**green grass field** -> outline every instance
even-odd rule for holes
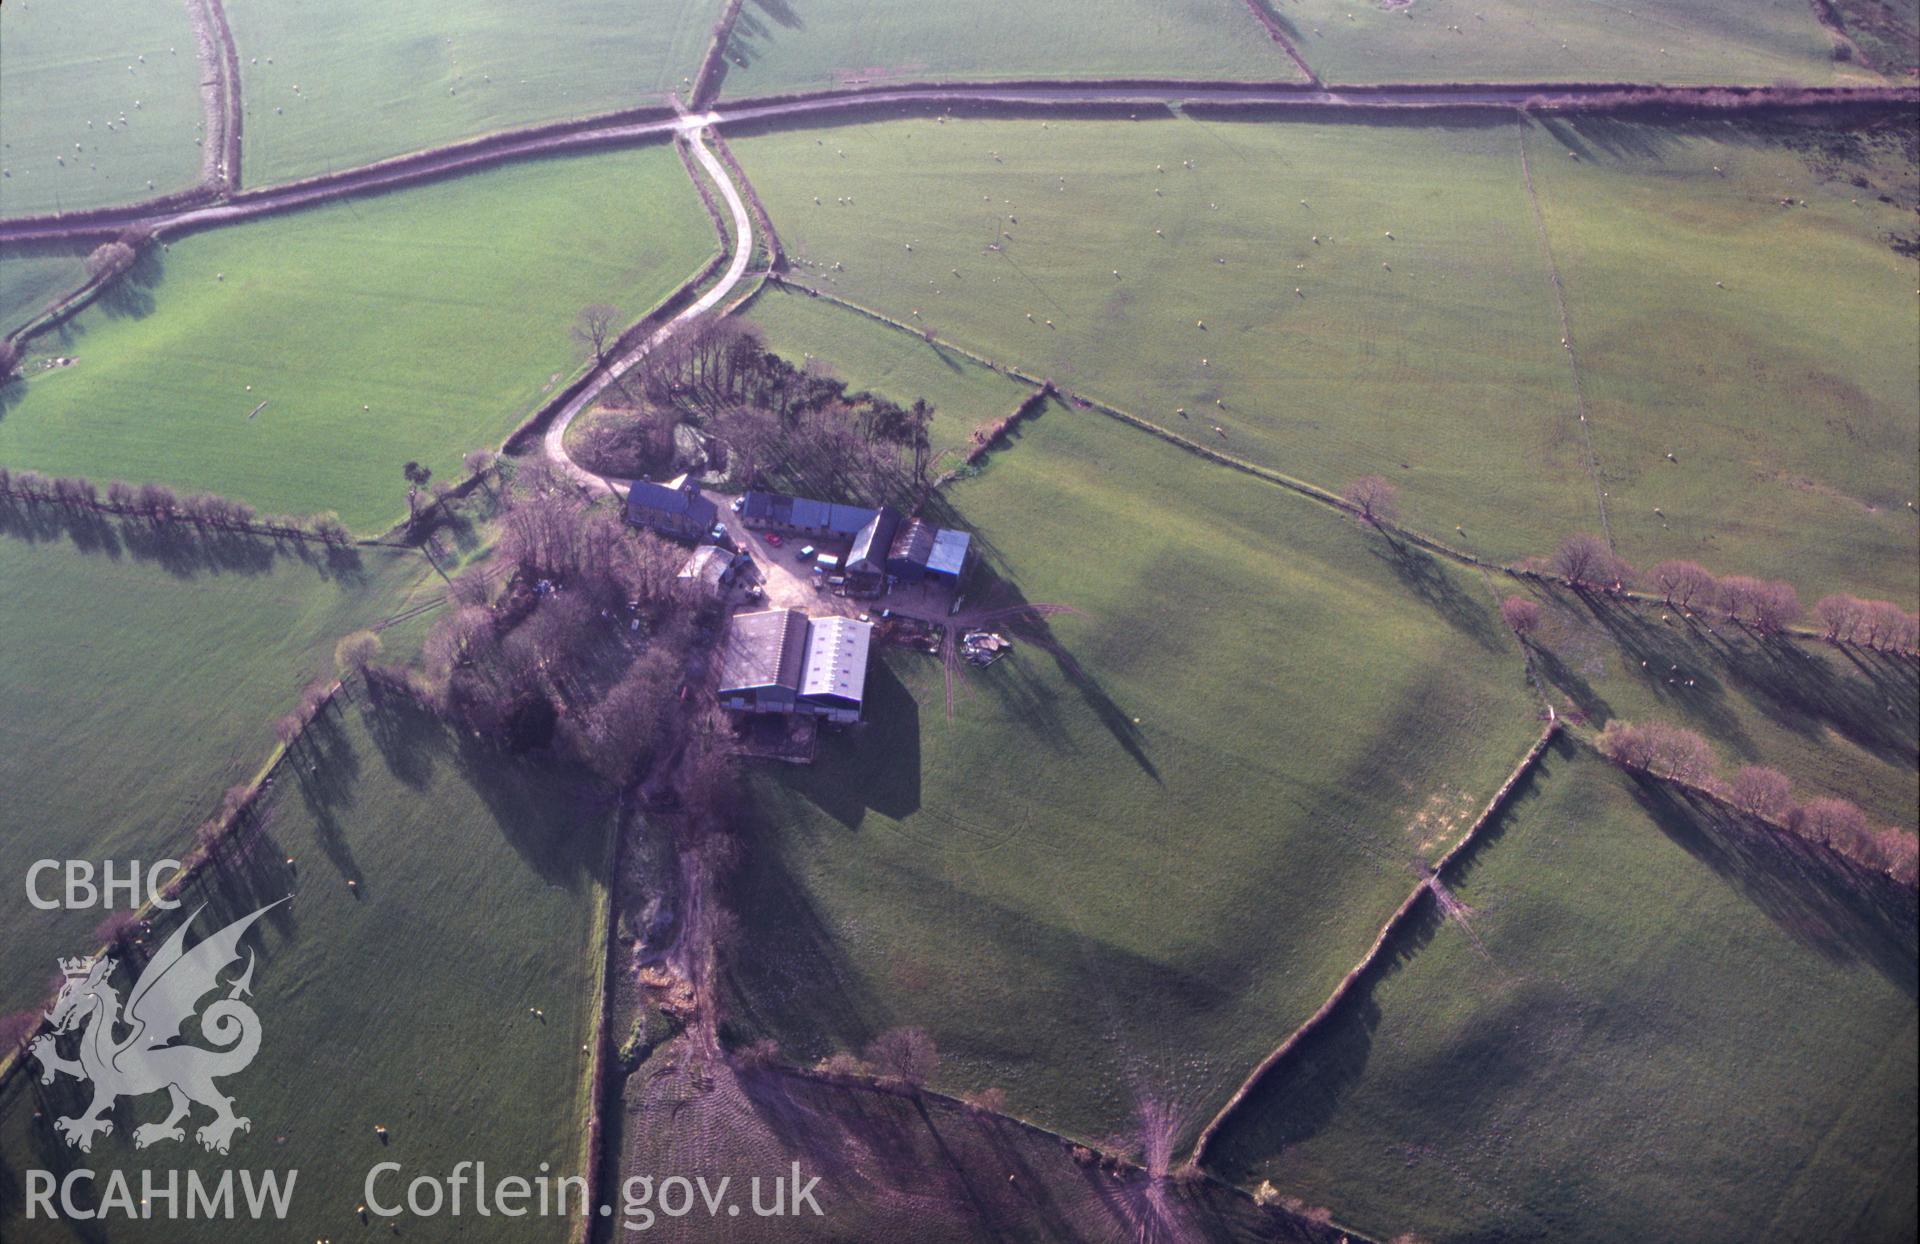
[[[0,514],[0,628],[9,638],[0,677],[0,872],[20,880],[38,859],[178,859],[191,847],[193,830],[215,809],[226,786],[252,778],[273,747],[272,720],[293,707],[306,680],[333,674],[332,648],[338,637],[398,612],[432,572],[420,555],[402,550],[358,549],[336,561],[248,540],[209,546],[110,521],[65,532],[7,510]],[[0,933],[10,952],[0,964],[0,1013],[39,1002],[55,954],[75,954],[105,913],[33,911],[16,891],[0,916]]]
[[[1305,80],[1295,65],[1268,36],[1241,0],[1225,3],[1214,0],[978,0],[970,4],[916,6],[910,14],[877,21],[872,6],[853,0],[748,0],[735,27],[722,95],[733,98],[895,81],[986,80],[1045,78],[1161,78]]]
[[[186,188],[198,179],[201,171],[199,70],[191,24],[180,0],[11,0],[0,12],[0,45],[4,45],[5,73],[0,75],[0,215],[21,215],[102,206]]]
[[[1468,823],[1538,730],[1516,647],[1494,625],[1486,586],[1421,559],[1398,561],[1379,538],[1287,493],[1209,464],[1093,414],[1053,406],[950,497],[992,559],[1030,601],[1069,603],[1082,612],[1050,619],[1063,659],[1027,641],[1012,658],[962,680],[953,720],[946,719],[941,668],[928,656],[892,650],[869,674],[865,732],[824,747],[816,768],[764,777],[734,905],[745,932],[729,967],[737,1024],[776,1035],[793,1061],[861,1045],[881,1028],[924,1025],[944,1050],[943,1087],[1004,1087],[1014,1113],[1079,1136],[1130,1138],[1135,1112],[1152,1101],[1189,1137],[1269,1048],[1314,1009],[1411,886],[1419,868]]]
[[[1718,570],[1788,576],[1810,600],[1831,589],[1914,596],[1915,377],[1908,363],[1920,347],[1911,264],[1887,245],[1900,209],[1850,204],[1858,188],[1816,178],[1800,155],[1772,137],[1724,126],[1702,134],[1604,122],[1553,133],[1498,120],[1441,124],[971,121],[918,119],[739,138],[734,143],[808,281],[1234,453],[1332,488],[1370,472],[1397,482],[1408,524],[1501,560],[1547,551],[1569,532],[1596,527],[1602,489],[1630,557],[1696,556]],[[1547,256],[1521,174],[1525,141],[1567,297],[1602,475],[1589,473]],[[1659,535],[1652,505],[1666,509],[1682,539]],[[1660,477],[1666,449],[1685,450],[1679,467]],[[1777,200],[1792,191],[1811,206],[1787,212]]]
[[[847,310],[771,285],[752,302],[747,318],[761,332],[768,348],[799,365],[810,361],[846,379],[853,390],[868,390],[906,406],[923,397],[936,409],[931,435],[936,449],[964,450],[975,427],[1005,416],[1027,398],[1032,389],[968,359]]]
[[[568,330],[582,305],[607,301],[635,320],[700,266],[715,245],[707,221],[671,150],[659,147],[607,156],[520,164],[475,177],[192,236],[149,254],[121,285],[61,330],[34,339],[28,352],[77,355],[77,365],[15,387],[0,427],[0,461],[54,473],[164,481],[184,490],[210,489],[276,512],[336,511],[357,532],[381,531],[406,515],[401,464],[417,458],[443,479],[460,479],[463,452],[496,442],[587,360]]]
[[[1920,825],[1920,693],[1911,661],[1811,642],[1760,643],[1738,627],[1708,617],[1690,628],[1678,613],[1659,606],[1589,608],[1570,593],[1557,590],[1533,593],[1550,608],[1535,641],[1539,674],[1556,689],[1556,704],[1562,714],[1580,713],[1596,731],[1613,717],[1632,722],[1665,721],[1698,731],[1714,743],[1725,777],[1747,763],[1774,766],[1789,775],[1805,798],[1828,796],[1853,800],[1881,823],[1910,828]]]
[[[1341,0],[1291,0],[1271,6],[1294,35],[1297,48],[1324,80],[1340,83],[1412,81],[1604,81],[1769,84],[1786,78],[1809,84],[1873,79],[1868,72],[1834,59],[1832,42],[1803,0],[1638,0],[1633,4],[1571,0],[1425,0],[1408,4],[1351,4]]]
[[[191,887],[182,916],[206,900],[199,933],[292,892],[291,907],[265,917],[251,1002],[260,1016],[264,1042],[253,1066],[221,1083],[253,1125],[226,1157],[205,1154],[194,1142],[137,1152],[129,1139],[132,1124],[164,1113],[164,1099],[141,1099],[83,1163],[33,1111],[73,1112],[74,1082],[62,1078],[48,1100],[23,1076],[0,1099],[0,1229],[12,1240],[93,1240],[87,1225],[22,1224],[21,1171],[84,1164],[100,1173],[154,1167],[299,1171],[285,1225],[250,1222],[110,1224],[111,1239],[147,1241],[355,1238],[384,1228],[356,1218],[368,1169],[381,1160],[403,1164],[378,1190],[396,1202],[416,1174],[445,1177],[460,1160],[486,1161],[491,1176],[579,1173],[587,1054],[599,959],[593,935],[602,894],[610,804],[589,801],[590,783],[562,769],[471,748],[437,724],[411,713],[373,714],[356,702],[329,716],[279,779],[259,846]],[[476,1218],[469,1188],[464,1216],[405,1220],[400,1235],[413,1240],[563,1240],[574,1225],[563,1218]]]
[[[10,255],[0,261],[0,334],[11,332],[30,321],[47,306],[78,287],[86,277],[82,255],[56,252],[37,252],[29,255]]]
[[[1695,559],[1717,571],[1792,580],[1808,602],[1835,589],[1915,603],[1920,591],[1920,544],[1912,502],[1920,492],[1920,303],[1920,266],[1888,245],[1892,236],[1912,229],[1917,170],[1892,133],[1864,140],[1795,127],[1760,130],[1716,124],[1657,127],[1596,120],[1528,132],[1536,187],[1563,280],[1614,532],[1622,553],[1643,566],[1671,556]]]
[[[1336,489],[1358,474],[1385,473],[1401,486],[1409,520],[1502,556],[1530,551],[1549,533],[1592,523],[1595,505],[1577,435],[1572,379],[1557,342],[1551,287],[1520,177],[1517,125],[1248,124],[1165,120],[1136,122],[906,121],[848,127],[820,137],[791,132],[733,141],[807,280],[1228,451]]]
[[[1379,1239],[1409,1229],[1428,1239],[1898,1240],[1914,1233],[1916,1025],[1912,894],[1863,899],[1812,849],[1715,825],[1636,786],[1589,753],[1558,750],[1472,864],[1457,893],[1471,915],[1427,926],[1427,939],[1272,1080],[1221,1135],[1214,1166],[1238,1181],[1274,1180]]]
[[[241,56],[247,149],[243,173],[248,185],[268,185],[530,123],[662,103],[670,90],[686,95],[720,10],[719,0],[566,0],[534,10],[502,0],[395,5],[353,0],[321,7],[257,0],[234,0],[227,12]]]

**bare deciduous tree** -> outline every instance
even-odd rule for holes
[[[1750,607],[1756,631],[1771,634],[1783,631],[1801,616],[1803,610],[1796,589],[1789,583],[1782,581],[1762,581],[1754,588]]]
[[[337,642],[334,653],[336,669],[340,677],[344,679],[354,674],[364,674],[367,668],[381,653],[383,646],[381,639],[374,631],[362,629],[349,634]]]
[[[1758,595],[1764,586],[1760,581],[1749,576],[1732,575],[1718,581],[1718,603],[1720,608],[1730,620],[1739,621],[1750,619],[1753,615]]]
[[[1516,635],[1524,640],[1538,628],[1544,614],[1539,603],[1529,598],[1516,595],[1507,597],[1500,606],[1503,619]]]
[[[1851,855],[1873,831],[1866,817],[1857,806],[1844,799],[1824,797],[1811,800],[1801,806],[1789,821],[1789,827],[1809,841],[1826,845]]]
[[[880,1077],[896,1081],[916,1091],[925,1085],[938,1068],[939,1057],[936,1046],[929,1034],[918,1028],[895,1028],[882,1033],[867,1046],[866,1060]]]
[[[1765,820],[1782,821],[1793,808],[1793,793],[1791,781],[1780,771],[1766,766],[1750,765],[1742,767],[1735,775],[1729,793],[1730,801],[1741,810]]]
[[[1398,512],[1398,490],[1389,480],[1379,475],[1367,475],[1358,478],[1348,485],[1343,494],[1343,499],[1358,512],[1364,520],[1376,526],[1390,524],[1396,520]]]
[[[1615,555],[1605,540],[1599,536],[1587,533],[1580,533],[1569,537],[1558,547],[1550,563],[1554,572],[1570,585],[1579,588],[1596,588],[1606,590],[1625,584],[1631,576],[1626,563]]]
[[[1815,612],[1825,627],[1824,637],[1833,642],[1843,643],[1851,641],[1864,618],[1866,609],[1865,602],[1851,595],[1842,593],[1825,596],[1816,603]]]
[[[619,310],[609,304],[595,303],[582,308],[571,331],[573,338],[589,349],[596,363],[603,364],[607,361],[607,349],[618,336]]]
[[[1668,560],[1657,564],[1651,572],[1652,580],[1669,606],[1688,609],[1697,601],[1705,602],[1710,599],[1716,582],[1714,576],[1698,563],[1682,560]]]

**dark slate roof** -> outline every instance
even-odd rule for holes
[[[886,557],[901,516],[891,508],[882,506],[857,534],[847,556],[846,569],[859,572],[884,573]]]
[[[631,481],[627,501],[627,515],[636,521],[644,521],[648,515],[689,516],[704,525],[711,525],[717,517],[717,509],[713,502],[695,491],[685,490],[643,480]]]
[[[807,644],[808,618],[797,610],[774,609],[733,616],[721,667],[720,688],[721,694],[772,686],[781,686],[798,693]]]
[[[900,527],[893,541],[889,555],[891,560],[901,560],[925,567],[932,551],[936,529],[923,519],[915,518]]]
[[[836,534],[849,537],[853,537],[874,520],[878,512],[871,508],[832,503],[827,526]]]

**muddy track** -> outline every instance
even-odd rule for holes
[[[1705,87],[1663,88],[1657,93],[1623,84],[1416,85],[1378,88],[1320,88],[1293,82],[1212,84],[1142,81],[1126,83],[962,84],[834,91],[795,97],[739,101],[705,114],[704,124],[850,123],[892,108],[988,107],[1016,115],[1047,115],[1089,108],[1165,110],[1171,103],[1219,109],[1265,110],[1276,115],[1383,110],[1398,112],[1468,108],[1517,109],[1542,102],[1562,112],[1659,105],[1673,109],[1734,95],[1738,102],[1717,106],[1716,116],[1792,107],[1883,107],[1920,102],[1920,88],[1796,89]],[[507,131],[284,185],[241,192],[213,205],[156,211],[147,205],[0,221],[0,245],[96,241],[135,225],[175,235],[489,168],[509,161],[657,141],[687,126],[666,108],[647,108]]]
[[[217,196],[229,193],[239,185],[241,114],[237,49],[219,0],[186,0],[187,13],[193,32],[201,71],[199,84],[202,100],[203,122],[201,187]]]

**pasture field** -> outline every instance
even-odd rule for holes
[[[1895,236],[1912,233],[1920,172],[1910,126],[1834,131],[1801,126],[1641,125],[1587,118],[1528,131],[1534,181],[1562,277],[1614,534],[1623,554],[1644,567],[1669,556],[1694,559],[1719,573],[1746,573],[1795,582],[1807,604],[1835,589],[1895,599],[1911,610],[1920,594],[1920,537],[1911,503],[1920,493],[1920,305],[1920,264],[1892,248]]]
[[[893,82],[1062,78],[1164,78],[1304,81],[1304,76],[1239,0],[979,0],[963,5],[920,5],[878,21],[872,6],[857,0],[748,0],[733,30],[722,96],[732,98]]]
[[[73,354],[77,365],[30,379],[0,422],[0,461],[60,474],[163,480],[183,490],[212,490],[276,512],[336,511],[358,533],[382,530],[406,515],[401,464],[418,459],[442,479],[459,480],[463,452],[496,442],[587,361],[568,329],[582,305],[607,301],[635,320],[701,265],[716,243],[673,153],[663,146],[606,156],[518,164],[477,176],[186,237],[144,258],[98,305],[28,344],[28,354]]]
[[[1379,1239],[1403,1230],[1431,1239],[1895,1240],[1914,1234],[1916,1035],[1913,895],[1859,890],[1829,856],[1784,837],[1712,822],[1570,745],[1559,748],[1470,865],[1457,894],[1465,919],[1431,920],[1398,963],[1261,1089],[1221,1134],[1211,1166],[1239,1182],[1270,1178]]]
[[[1809,600],[1836,588],[1912,599],[1916,584],[1914,514],[1916,377],[1909,364],[1920,346],[1912,266],[1888,245],[1902,212],[1812,171],[1802,148],[1822,133],[1715,127],[1680,134],[1613,122],[1543,130],[1493,116],[1417,123],[902,120],[733,140],[807,281],[1243,457],[1336,490],[1358,474],[1381,473],[1399,485],[1407,524],[1502,561],[1547,551],[1573,530],[1596,529],[1602,490],[1629,557],[1694,556],[1718,570],[1789,577]],[[1566,293],[1575,351],[1564,350],[1551,270],[1521,170],[1524,142]],[[1589,472],[1573,360],[1582,368],[1601,478]],[[1870,153],[1860,166],[1891,182],[1906,178],[1907,157]],[[1833,495],[1840,470],[1863,497]],[[1658,531],[1657,504],[1685,540]],[[1809,207],[1780,209],[1788,193]]]
[[[185,6],[178,0],[10,0],[0,11],[0,45],[4,45],[5,73],[0,75],[0,215],[13,216],[104,206],[187,188],[200,177],[202,116],[195,39]]]
[[[1798,0],[1647,0],[1629,5],[1573,0],[1428,0],[1413,3],[1348,4],[1343,0],[1266,0],[1307,61],[1325,81],[1352,84],[1417,81],[1723,83],[1766,85],[1785,79],[1811,84],[1875,81],[1873,73],[1835,58],[1833,39],[1818,25],[1811,6]]]
[[[815,363],[847,379],[851,389],[870,391],[906,406],[923,397],[936,410],[931,433],[936,451],[950,448],[963,453],[973,430],[983,423],[1006,416],[1032,392],[1031,387],[1004,376],[973,361],[850,311],[777,286],[768,286],[751,304],[746,319],[760,331],[768,348],[796,364]]]
[[[0,871],[21,883],[30,864],[42,858],[151,860],[185,855],[197,825],[214,811],[226,786],[252,778],[273,747],[272,721],[295,706],[304,682],[332,674],[336,639],[400,611],[431,570],[416,552],[365,547],[333,559],[248,539],[206,544],[108,520],[64,530],[4,508],[0,516],[0,631],[7,636],[0,680]],[[104,913],[33,911],[17,892],[0,912],[0,937],[10,949],[0,968],[0,1013],[40,1001],[54,955],[76,954]]]
[[[1535,589],[1533,596],[1549,607],[1534,641],[1537,671],[1555,690],[1555,704],[1563,715],[1581,714],[1595,731],[1615,717],[1632,722],[1666,721],[1698,731],[1714,743],[1725,777],[1747,763],[1773,766],[1793,778],[1803,797],[1832,796],[1854,801],[1879,822],[1911,829],[1920,824],[1920,688],[1912,661],[1867,651],[1840,650],[1818,642],[1759,642],[1740,628],[1709,617],[1692,626],[1662,605],[1591,607],[1561,589]]]
[[[731,140],[799,262],[797,277],[1232,453],[1335,489],[1359,474],[1382,473],[1398,483],[1409,523],[1502,558],[1534,550],[1547,536],[1597,521],[1578,432],[1573,381],[1559,346],[1551,286],[1519,173],[1519,125],[1497,118],[1416,125],[1209,122],[1166,118],[1136,121],[907,120]]]
[[[889,648],[869,673],[864,731],[825,748],[813,769],[756,775],[756,809],[731,903],[743,932],[726,969],[739,1036],[774,1035],[789,1061],[806,1062],[901,1024],[927,1027],[944,1053],[937,1086],[957,1091],[1002,1087],[1016,1116],[1140,1152],[1143,1111],[1160,1140],[1189,1139],[1268,1049],[1317,1007],[1432,859],[1469,823],[1539,730],[1517,650],[1497,625],[1486,585],[1419,556],[1397,557],[1380,538],[1308,502],[1086,412],[1052,405],[950,497],[990,559],[1027,600],[1075,606],[1049,619],[1057,657],[1024,631],[1015,655],[960,680],[951,721],[940,664],[923,654]],[[982,608],[1012,596],[976,585],[968,598]]]
[[[504,0],[439,0],[403,5],[351,0],[321,6],[258,0],[235,0],[226,9],[241,57],[247,150],[243,173],[248,186],[274,184],[522,125],[627,108],[662,105],[669,90],[686,96],[720,10],[719,0],[562,0],[533,9]]]
[[[893,1238],[903,1233],[928,1244],[1104,1244],[1120,1239],[1173,1238],[1195,1244],[1296,1244],[1316,1238],[1217,1182],[1154,1185],[1139,1171],[1112,1172],[1076,1161],[1067,1145],[1002,1116],[980,1113],[930,1095],[914,1098],[869,1087],[814,1080],[783,1069],[718,1069],[715,1078],[695,1080],[680,1045],[666,1045],[628,1078],[626,1109],[613,1117],[613,1127],[625,1129],[622,1177],[682,1171],[782,1172],[794,1161],[821,1180],[815,1195],[822,1215],[763,1220],[654,1217],[646,1237],[668,1241],[843,1241]],[[618,1229],[594,1238],[617,1238]]]
[[[129,1141],[132,1124],[164,1113],[164,1099],[149,1097],[122,1109],[120,1125],[83,1160],[32,1113],[72,1114],[77,1093],[70,1079],[46,1090],[23,1075],[0,1098],[0,1231],[23,1240],[92,1240],[87,1223],[21,1226],[20,1171],[82,1165],[107,1171],[139,1168],[181,1165],[212,1176],[229,1167],[300,1172],[280,1239],[348,1239],[386,1229],[380,1216],[364,1226],[356,1214],[369,1168],[381,1160],[403,1164],[378,1190],[395,1202],[416,1174],[445,1177],[459,1160],[485,1161],[491,1176],[579,1173],[587,1056],[598,971],[597,926],[612,808],[585,800],[590,784],[561,768],[470,747],[442,726],[414,713],[372,711],[361,696],[327,716],[277,781],[259,840],[190,884],[181,918],[205,901],[199,934],[291,893],[294,901],[264,918],[251,1000],[264,1029],[261,1051],[249,1069],[221,1082],[253,1125],[224,1157],[207,1154],[194,1142],[139,1152]],[[399,1234],[413,1240],[564,1240],[574,1224],[563,1218],[475,1217],[469,1187],[463,1217],[406,1218]],[[235,1222],[109,1223],[111,1239],[135,1241],[254,1241],[262,1227],[242,1217]]]
[[[0,260],[0,336],[13,331],[30,321],[50,304],[79,286],[86,278],[82,254],[50,251],[8,256]]]

